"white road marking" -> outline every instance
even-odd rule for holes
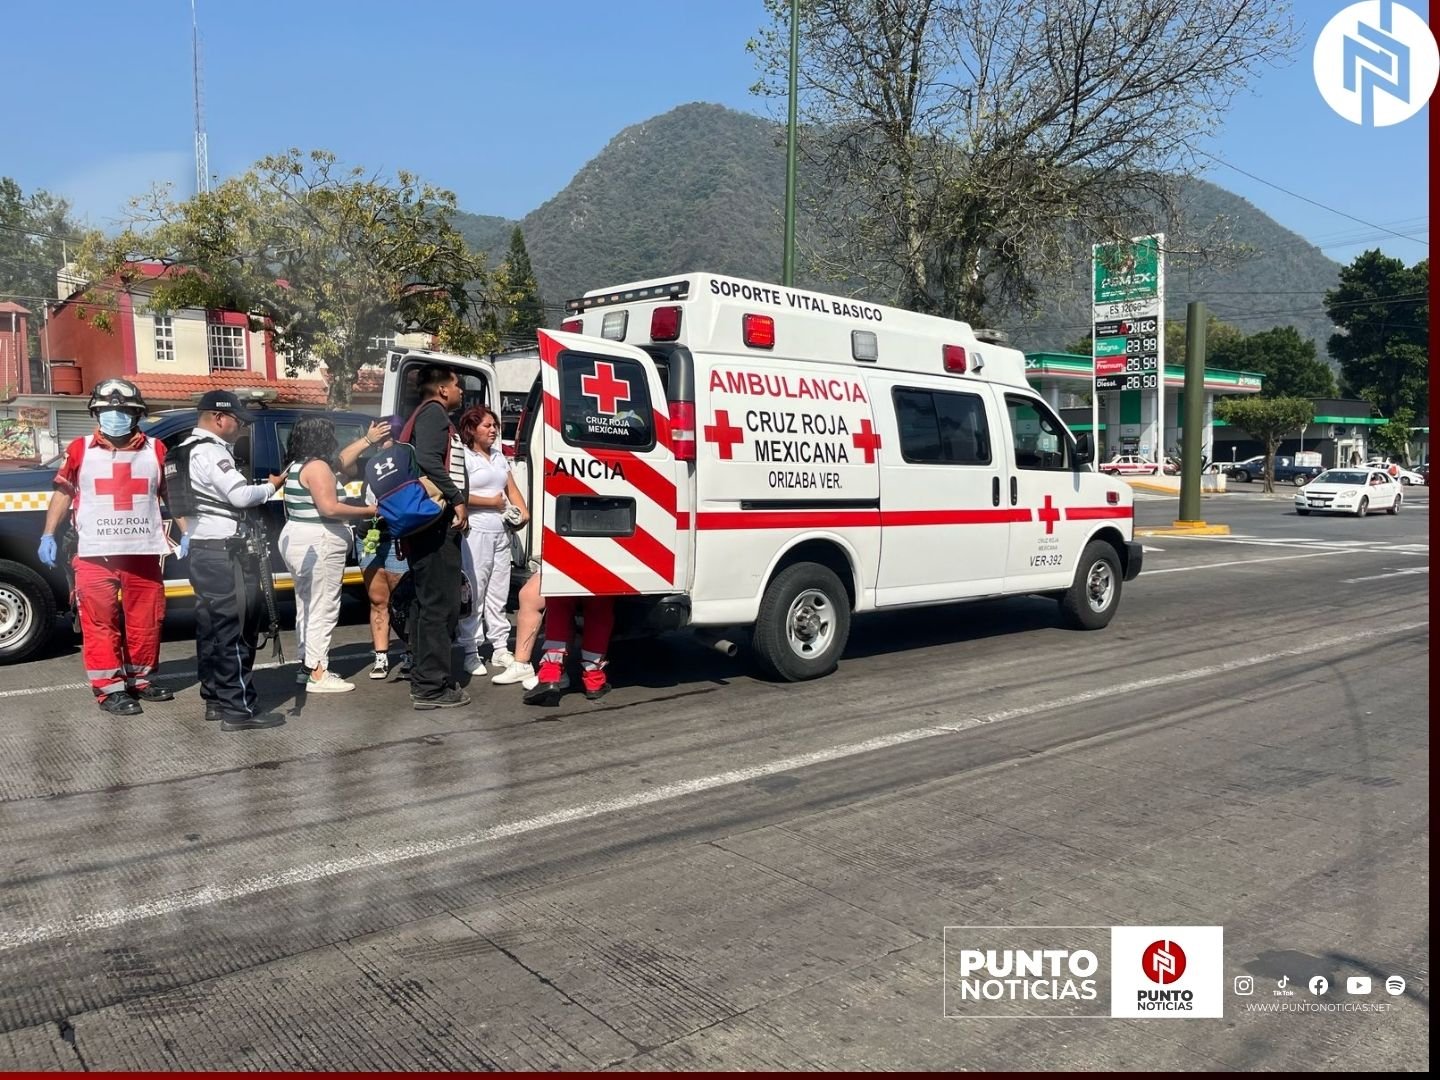
[[[1047,712],[1219,675],[1295,657],[1310,657],[1327,648],[1348,648],[1368,639],[1388,637],[1430,627],[1427,620],[1339,635],[1260,655],[1242,655],[1199,667],[1108,686],[949,723],[926,726],[780,758],[769,762],[658,786],[653,789],[582,804],[449,837],[408,843],[344,858],[314,862],[274,872],[253,875],[225,884],[210,884],[126,906],[90,911],[58,921],[0,930],[0,952],[58,938],[65,938],[245,898],[290,886],[450,852],[615,813],[620,813],[758,779],[957,733],[1040,712]]]
[[[1149,545],[1142,545],[1144,553],[1161,553],[1166,549],[1151,546]]]
[[[1429,566],[1395,569],[1384,573],[1347,579],[1342,579],[1342,583],[1351,584],[1385,579],[1394,577],[1429,573]]]
[[[1338,555],[1347,553],[1341,550],[1311,552],[1304,554],[1267,557],[1176,567],[1142,570],[1140,580],[1158,574],[1189,572],[1237,566],[1243,566],[1280,561],[1288,561]]]

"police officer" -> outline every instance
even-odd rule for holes
[[[246,530],[265,527],[251,508],[261,506],[284,482],[284,475],[271,474],[267,483],[248,484],[235,463],[231,449],[242,429],[253,421],[233,392],[210,391],[200,399],[198,425],[174,453],[187,476],[195,516],[186,519],[182,547],[188,554],[190,580],[195,591],[198,669],[206,720],[218,720],[224,732],[273,727],[284,723],[280,715],[256,713],[258,696],[251,675],[259,638],[262,604],[259,575],[271,569],[259,566],[245,548]]]
[[[162,565],[169,548],[160,503],[164,490],[165,447],[138,430],[148,408],[138,388],[128,380],[112,377],[95,386],[88,407],[98,426],[92,435],[71,440],[55,479],[38,554],[42,563],[53,568],[59,559],[55,533],[68,512],[76,532],[73,579],[82,632],[82,652],[87,674],[101,711],[125,717],[143,712],[141,702],[171,701],[174,692],[149,681],[158,661],[165,604]]]

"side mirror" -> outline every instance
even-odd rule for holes
[[[1094,450],[1089,433],[1081,433],[1076,440],[1073,458],[1074,465],[1077,467],[1092,464],[1094,460]]]

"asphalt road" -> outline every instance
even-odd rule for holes
[[[354,694],[298,701],[291,668],[261,672],[260,691],[289,721],[276,731],[224,735],[202,721],[186,642],[167,642],[163,674],[183,692],[128,721],[96,711],[74,652],[0,670],[0,1068],[83,1069],[1428,1069],[1428,494],[1417,493],[1400,517],[1298,519],[1283,500],[1207,498],[1205,518],[1232,525],[1230,538],[1150,538],[1146,566],[1108,630],[1086,635],[1058,628],[1052,602],[1024,599],[862,619],[839,673],[804,686],[763,683],[745,665],[683,639],[623,651],[611,668],[618,690],[596,705],[572,697],[555,713],[524,708],[518,689],[479,685],[470,710],[413,713],[404,683],[362,683]],[[1190,962],[1223,968],[1223,1019],[974,1018],[957,1001],[954,946],[1056,932],[944,930],[948,927],[1104,927],[1224,926],[1223,951],[1191,947]],[[364,668],[364,626],[342,628],[341,674]],[[1138,501],[1140,524],[1168,524],[1174,499]],[[1369,996],[1346,990],[1348,977],[1372,976]],[[1408,980],[1398,997],[1380,985],[1392,974]]]

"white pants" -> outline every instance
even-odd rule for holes
[[[279,537],[278,546],[281,556],[292,576],[296,601],[296,630],[299,659],[306,668],[328,667],[328,656],[332,635],[338,621],[345,563],[353,540],[348,527],[334,523],[291,522],[285,524]]]
[[[472,529],[464,540],[463,565],[472,587],[473,613],[461,621],[458,631],[458,640],[468,652],[478,652],[487,639],[496,651],[507,650],[511,626],[505,614],[509,591],[511,558],[510,553],[511,539],[507,530],[485,531]]]

